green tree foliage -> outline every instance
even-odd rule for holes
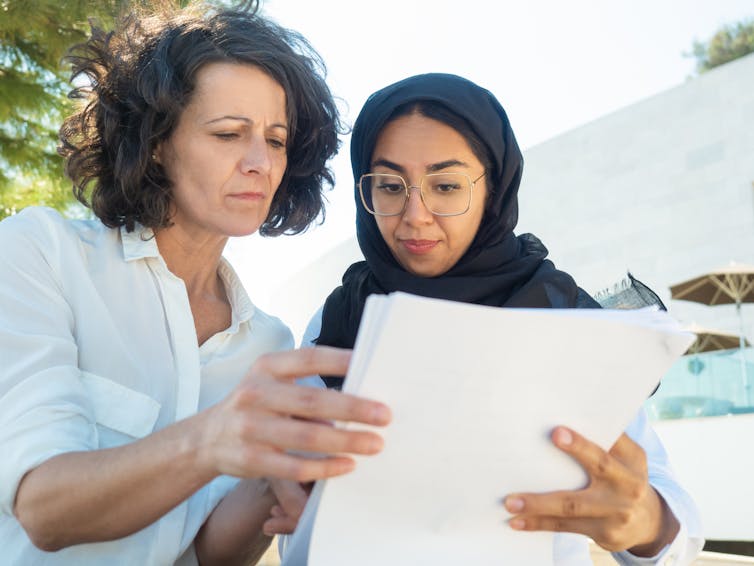
[[[69,47],[84,40],[89,27],[88,20],[92,16],[105,25],[111,24],[122,2],[118,0],[65,0],[0,0],[0,219],[32,204],[45,204],[65,211],[72,202],[70,183],[64,180],[62,159],[56,154],[57,131],[71,105],[66,94],[70,89],[69,78],[61,60]]]
[[[708,42],[695,41],[690,55],[696,59],[697,72],[702,73],[716,67],[754,52],[754,19],[722,26]]]

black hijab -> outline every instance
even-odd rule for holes
[[[361,204],[358,188],[354,189],[357,208],[356,229],[358,241],[366,260],[351,265],[343,276],[342,286],[334,290],[325,302],[318,344],[349,348],[353,346],[367,295],[402,291],[424,296],[493,306],[554,308],[597,307],[596,303],[578,287],[570,275],[556,269],[547,258],[547,249],[534,235],[516,236],[513,231],[519,218],[517,196],[523,168],[523,159],[504,109],[491,93],[468,80],[454,75],[433,73],[410,77],[380,90],[369,96],[355,123],[351,141],[351,157],[354,180],[370,171],[372,155],[378,135],[397,109],[410,103],[426,101],[442,105],[465,120],[488,149],[493,165],[486,175],[488,201],[480,227],[468,250],[449,271],[437,277],[420,277],[407,272],[397,263],[381,235],[374,218]],[[326,379],[329,387],[343,381]]]

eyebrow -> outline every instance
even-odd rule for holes
[[[466,163],[457,159],[450,159],[444,161],[432,164],[427,167],[428,171],[433,172],[440,171],[451,167],[455,167],[459,166],[467,168],[470,166]],[[406,171],[404,167],[389,160],[380,158],[376,160],[372,163],[372,168],[379,166],[381,166],[403,173]]]
[[[243,116],[231,115],[224,115],[210,120],[209,120],[204,123],[206,125],[212,124],[220,121],[227,120],[231,120],[240,121],[250,125],[253,121],[248,118]],[[270,125],[271,128],[280,128],[288,130],[287,125],[279,123],[275,123]]]

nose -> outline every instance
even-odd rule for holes
[[[243,173],[247,174],[252,173],[267,174],[270,172],[272,162],[270,156],[270,148],[264,136],[260,135],[253,135],[245,147],[240,164]]]
[[[402,221],[410,225],[418,225],[433,223],[434,218],[433,214],[426,207],[422,198],[420,187],[412,186],[408,188],[409,194],[405,209],[402,216]]]

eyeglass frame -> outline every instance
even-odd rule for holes
[[[410,189],[417,189],[423,204],[432,215],[440,217],[450,217],[463,215],[470,210],[473,199],[473,190],[477,182],[486,175],[487,171],[485,169],[476,179],[472,180],[468,174],[457,172],[444,172],[426,173],[421,177],[419,185],[409,185],[405,178],[401,175],[393,173],[366,173],[361,175],[357,184],[361,200],[366,211],[374,216],[387,217],[399,216],[404,214],[410,198]],[[420,187],[427,177],[447,175],[448,174],[461,175],[467,178],[470,187],[469,198],[467,206],[462,212],[454,213],[437,213],[431,210],[425,201],[423,192]],[[405,197],[403,206],[399,212],[389,214],[373,212],[367,205],[362,187],[362,180],[366,177],[374,177],[381,175],[388,175],[400,178],[404,184],[405,192]]]

